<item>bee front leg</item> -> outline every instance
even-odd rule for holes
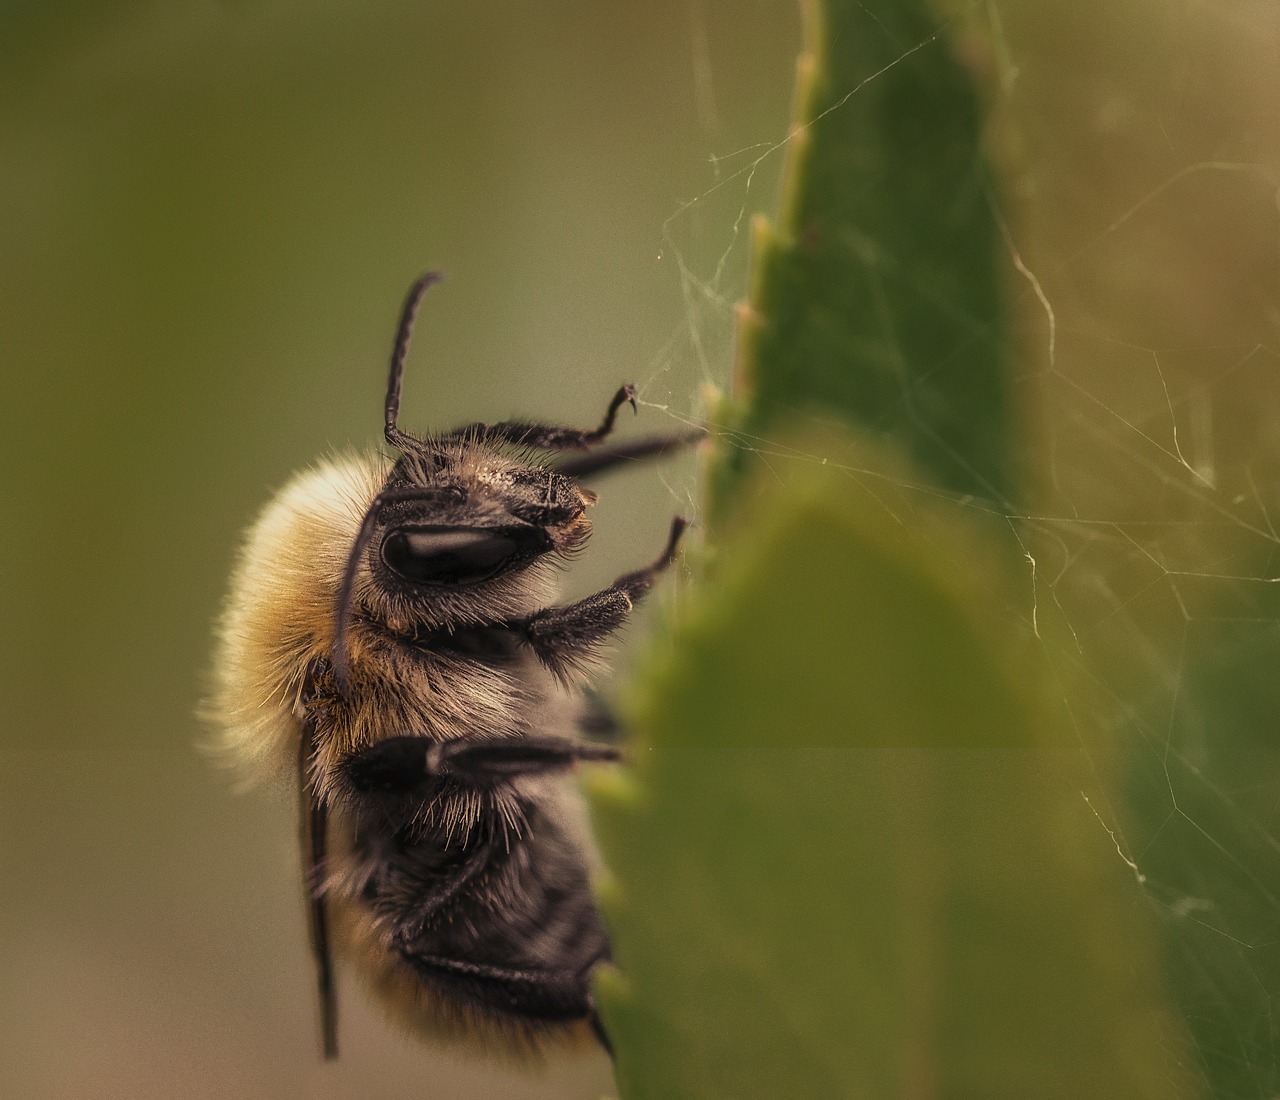
[[[679,515],[673,519],[667,543],[659,557],[647,567],[621,576],[608,587],[574,604],[565,607],[544,609],[510,626],[520,632],[543,664],[559,677],[566,678],[596,657],[599,648],[622,623],[636,602],[648,592],[658,576],[674,560],[679,542],[689,522]]]
[[[634,386],[625,383],[614,395],[599,426],[589,430],[511,421],[492,424],[475,423],[450,433],[452,437],[474,438],[551,451],[586,450],[603,440],[612,432],[618,410],[624,404],[630,404],[633,411],[637,411]]]
[[[574,457],[556,465],[557,472],[571,477],[582,478],[604,473],[637,461],[660,457],[680,448],[698,443],[707,437],[707,430],[699,427],[684,432],[661,436],[654,436],[626,442]]]

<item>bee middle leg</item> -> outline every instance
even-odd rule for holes
[[[341,766],[345,779],[360,798],[404,802],[409,806],[420,805],[444,781],[475,787],[492,786],[522,777],[566,770],[580,761],[614,762],[621,758],[617,748],[552,736],[532,735],[494,740],[464,739],[440,742],[414,736],[389,737],[348,757]]]

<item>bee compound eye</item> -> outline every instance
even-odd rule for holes
[[[546,534],[534,528],[396,527],[386,535],[381,546],[381,557],[386,566],[401,579],[418,585],[468,585],[488,579],[540,553],[547,548]]]

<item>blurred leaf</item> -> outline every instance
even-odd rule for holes
[[[1198,1067],[1218,1100],[1271,1096],[1280,1091],[1280,1028],[1270,1002],[1280,980],[1280,948],[1275,931],[1280,902],[1280,852],[1276,840],[1276,808],[1280,801],[1280,747],[1274,734],[1280,698],[1275,670],[1280,666],[1280,631],[1276,627],[1275,589],[1264,587],[1252,621],[1223,618],[1192,634],[1184,643],[1176,709],[1170,718],[1162,701],[1147,705],[1146,735],[1129,771],[1129,841],[1138,855],[1147,890],[1160,915],[1172,994],[1194,1040]]]
[[[1046,687],[1045,651],[1008,611],[1010,540],[996,541],[971,509],[930,499],[968,493],[1007,500],[1011,478],[997,288],[996,231],[985,192],[975,96],[921,3],[832,3],[809,7],[781,228],[755,227],[757,271],[741,329],[737,449],[721,455],[713,489],[717,542],[671,633],[637,682],[630,717],[640,736],[633,773],[595,779],[595,817],[612,876],[601,888],[619,965],[598,982],[623,1097],[1174,1097],[1195,1095],[1182,1069],[1180,1032],[1164,1007],[1136,880],[1082,797],[1080,742]],[[848,422],[861,430],[855,443],[788,429],[800,415]],[[768,440],[768,476],[745,477],[760,441]]]
[[[597,820],[613,876],[605,892],[620,973],[600,982],[606,1018],[617,1044],[619,1080],[624,1097],[928,1096],[977,1097],[1037,1097],[1165,1097],[1189,1095],[1169,1054],[1176,1031],[1156,1007],[1153,953],[1134,904],[1133,879],[1080,798],[1078,744],[1041,691],[1041,650],[1009,631],[982,579],[1000,576],[999,555],[978,543],[958,513],[901,524],[830,468],[762,493],[732,528],[721,575],[690,600],[674,640],[652,663],[634,721],[646,734],[633,778],[598,781]]]

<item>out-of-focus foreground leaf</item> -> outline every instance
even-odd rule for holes
[[[1181,1035],[1164,1010],[1135,882],[1080,794],[1080,744],[1045,681],[1044,652],[1008,608],[1010,541],[983,527],[961,493],[1005,499],[1011,479],[999,329],[995,229],[984,190],[975,99],[935,22],[918,0],[812,5],[779,227],[756,227],[756,275],[744,316],[737,426],[751,446],[721,452],[714,487],[714,545],[672,631],[642,670],[628,715],[638,734],[632,773],[596,779],[595,818],[612,876],[602,889],[619,970],[602,975],[598,988],[624,1097],[1174,1097],[1194,1095],[1179,1068]],[[855,442],[796,433],[797,413],[857,426]],[[770,439],[768,475],[742,476],[759,439]]]
[[[600,791],[597,817],[613,877],[605,894],[621,973],[600,983],[624,1097],[921,1096],[1138,1098],[1188,1095],[1170,1069],[1169,1029],[1153,997],[1153,953],[1134,908],[1133,881],[1079,795],[1079,744],[1041,690],[1039,653],[984,604],[998,603],[999,560],[953,512],[900,525],[871,496],[850,490],[848,478],[831,469],[761,494],[725,539],[732,559],[686,606],[680,630],[649,670],[635,720],[645,733],[635,773]]]

